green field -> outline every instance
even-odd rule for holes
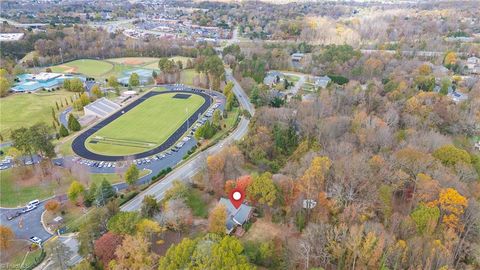
[[[151,97],[98,131],[88,138],[86,144],[87,149],[98,154],[111,155],[129,155],[143,152],[156,147],[168,139],[192,113],[196,111],[203,103],[204,99],[197,95],[192,95],[187,99],[178,99],[172,97],[177,93],[170,93]]]
[[[70,99],[69,97],[74,95],[74,93],[61,90],[60,91],[50,92],[46,92],[38,91],[37,93],[29,94],[13,94],[0,99],[0,123],[0,134],[6,139],[8,139],[11,130],[19,128],[24,126],[27,127],[40,122],[44,122],[50,127],[53,120],[51,112],[51,108],[56,106],[54,102],[58,102],[63,101],[63,105],[65,106],[65,98],[67,98],[70,103]]]
[[[180,81],[180,83],[188,85],[193,85],[193,80],[195,76],[199,75],[200,74],[196,72],[195,69],[186,69],[181,72]]]
[[[110,63],[106,61],[87,59],[79,59],[81,60],[76,60],[59,65],[52,67],[52,72],[60,72],[62,73],[67,72],[80,73],[85,75],[94,77],[102,75],[112,70],[114,66]]]

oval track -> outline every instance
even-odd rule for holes
[[[213,100],[211,96],[200,90],[195,91],[185,90],[170,90],[166,91],[152,91],[139,98],[101,121],[79,135],[73,140],[72,147],[73,151],[79,156],[86,159],[100,161],[118,161],[130,158],[136,159],[148,157],[159,153],[168,149],[173,146],[194,123],[198,119],[198,115],[204,113],[210,106]],[[126,156],[112,156],[99,154],[92,152],[85,147],[86,140],[97,131],[106,126],[122,115],[122,111],[126,113],[135,107],[151,97],[168,93],[181,93],[198,95],[204,98],[205,102],[164,142],[160,145],[150,150],[137,154]]]

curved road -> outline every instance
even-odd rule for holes
[[[143,199],[147,195],[153,195],[157,200],[161,200],[163,197],[165,192],[171,187],[174,180],[179,180],[184,181],[195,175],[202,167],[202,163],[205,157],[220,151],[223,147],[243,138],[248,131],[249,119],[242,117],[237,129],[226,138],[220,142],[204,151],[177,168],[162,180],[154,184],[121,207],[121,211],[136,211],[140,209]],[[244,91],[232,75],[231,70],[226,70],[226,78],[234,83],[234,86],[233,90],[241,106],[249,112],[253,116],[255,112],[254,106],[250,102],[245,92]]]

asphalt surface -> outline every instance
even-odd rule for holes
[[[44,241],[50,238],[51,236],[44,228],[41,223],[41,216],[44,209],[44,202],[41,202],[37,208],[27,213],[21,215],[12,220],[8,220],[7,217],[16,212],[22,210],[22,208],[0,208],[0,221],[1,225],[6,226],[12,229],[15,234],[15,239],[28,239],[33,236],[38,237]]]
[[[119,161],[131,158],[134,159],[146,158],[166,150],[173,146],[197,120],[199,114],[202,114],[209,108],[213,101],[212,97],[204,92],[184,90],[169,90],[160,92],[154,91],[148,93],[124,107],[120,110],[109,116],[84,132],[75,138],[72,144],[72,148],[76,155],[86,159],[100,161]],[[110,156],[94,153],[88,150],[85,146],[86,141],[90,136],[116,119],[125,113],[126,113],[147,99],[156,95],[165,94],[167,93],[174,93],[197,94],[205,99],[205,103],[182,124],[165,142],[153,149],[137,154],[130,156]]]
[[[121,207],[121,211],[137,211],[140,209],[143,199],[147,195],[152,195],[158,200],[162,199],[165,193],[172,185],[175,180],[187,181],[198,172],[202,169],[206,156],[217,153],[230,144],[243,138],[248,133],[249,119],[241,117],[242,118],[236,129],[225,139],[196,156],[192,158],[177,168],[160,181],[154,184]],[[233,91],[237,98],[242,108],[246,109],[252,116],[255,112],[254,106],[250,102],[247,95],[232,75],[231,70],[226,70],[226,76],[227,80],[234,82],[234,86]]]
[[[68,128],[68,117],[69,113],[74,109],[71,107],[69,107],[60,113],[59,118],[59,122],[67,128]]]

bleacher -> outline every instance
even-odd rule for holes
[[[120,105],[117,104],[105,98],[101,98],[89,104],[84,107],[84,111],[86,115],[94,115],[98,117],[103,118],[114,112],[120,108]]]

